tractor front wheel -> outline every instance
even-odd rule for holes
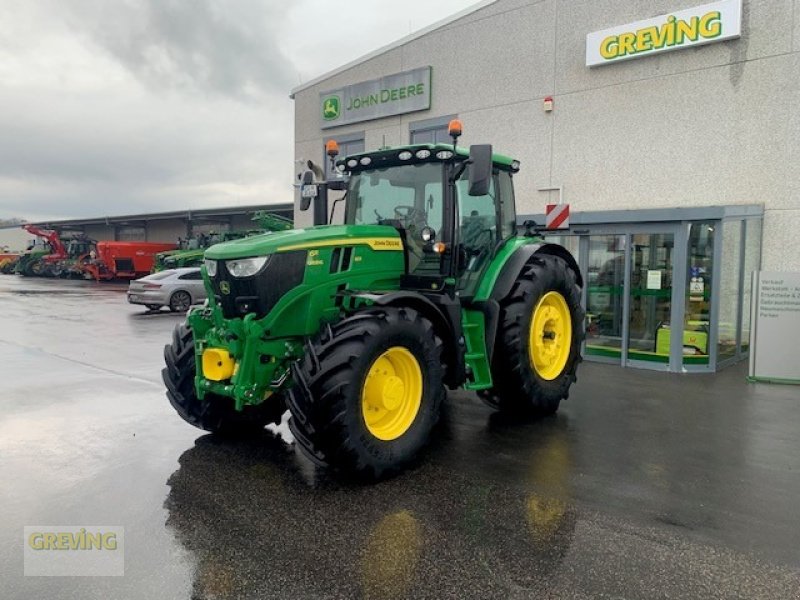
[[[493,355],[492,374],[495,388],[480,394],[489,405],[502,410],[543,415],[555,413],[561,400],[567,398],[571,384],[576,381],[576,369],[581,360],[580,349],[583,338],[583,311],[580,304],[580,290],[576,280],[576,275],[562,258],[549,255],[535,255],[521,272],[510,293],[502,302],[501,322]]]
[[[306,354],[293,368],[294,384],[286,399],[292,415],[290,427],[302,449],[313,459],[341,471],[369,478],[379,478],[398,471],[412,460],[428,440],[432,429],[437,422],[444,393],[441,354],[442,341],[435,335],[432,323],[420,313],[410,308],[385,307],[364,310],[333,325],[323,327],[322,331],[307,344]]]
[[[167,388],[167,397],[174,408],[185,421],[196,427],[222,436],[237,437],[257,434],[264,430],[265,425],[279,422],[285,409],[283,399],[274,396],[257,406],[247,406],[241,411],[236,411],[232,398],[207,393],[202,401],[197,396],[194,381],[196,369],[193,334],[188,325],[182,324],[175,327],[172,344],[165,346],[164,353],[166,366],[162,371],[162,377]]]

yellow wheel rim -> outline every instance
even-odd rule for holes
[[[564,297],[559,292],[551,291],[543,295],[534,309],[530,324],[528,349],[531,365],[538,375],[544,380],[553,380],[562,373],[567,363],[571,349],[572,331],[570,310]]]
[[[363,385],[361,397],[363,417],[368,431],[377,438],[386,441],[397,439],[409,429],[414,421],[421,405],[423,386],[422,372],[418,361],[410,351],[403,347],[395,346],[387,350],[374,361],[369,370]]]

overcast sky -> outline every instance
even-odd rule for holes
[[[1,0],[0,5],[0,218],[21,217],[33,220],[64,217],[110,215],[238,204],[284,202],[292,200],[293,148],[293,106],[288,92],[295,86],[474,4],[474,0],[344,0],[79,0]]]

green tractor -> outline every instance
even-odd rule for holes
[[[315,181],[311,171],[302,174],[301,210],[314,203],[315,226],[247,238],[213,246],[207,250],[202,271],[209,298],[206,305],[192,309],[165,349],[166,368],[162,372],[171,404],[187,423],[224,436],[258,432],[290,410],[289,426],[300,448],[314,461],[347,473],[375,479],[396,472],[412,460],[430,437],[448,388],[474,390],[493,408],[506,412],[545,415],[555,412],[576,378],[585,321],[580,303],[582,279],[576,262],[562,246],[546,243],[529,228],[517,230],[512,178],[520,164],[482,144],[462,149],[453,144],[422,144],[351,155],[337,162],[339,177],[329,182]],[[327,190],[345,190],[345,224],[328,226]],[[339,150],[332,144],[328,151],[332,164]],[[461,134],[457,122],[450,134]]]
[[[13,272],[21,275],[30,276],[40,276],[44,275],[45,265],[42,259],[52,253],[51,245],[44,243],[40,243],[36,242],[29,245],[27,249],[22,253],[14,264]]]
[[[203,234],[179,242],[179,249],[157,253],[152,271],[153,273],[168,269],[198,266],[202,265],[204,252],[207,247],[219,243],[259,234],[265,231],[283,231],[292,229],[292,220],[264,210],[255,212],[252,220],[258,223],[260,230],[254,230]]]

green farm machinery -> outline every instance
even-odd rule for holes
[[[255,230],[201,234],[190,238],[179,240],[179,249],[162,252],[156,255],[153,272],[157,272],[167,269],[201,266],[205,250],[212,245],[259,234],[268,231],[283,231],[292,229],[292,220],[270,212],[269,210],[256,211],[251,219],[258,224],[259,229]]]
[[[450,127],[453,144],[421,144],[362,153],[337,160],[338,146],[330,142],[328,152],[336,177],[321,182],[317,165],[301,176],[301,210],[313,209],[315,226],[270,233],[215,245],[206,250],[202,271],[208,294],[208,304],[192,309],[165,349],[164,379],[170,402],[185,421],[220,435],[242,435],[258,432],[290,410],[289,426],[298,445],[313,461],[343,472],[374,479],[396,472],[412,461],[430,438],[448,388],[474,390],[492,408],[514,414],[545,415],[555,412],[575,381],[585,320],[580,303],[582,280],[576,260],[561,246],[544,242],[531,227],[517,228],[512,176],[520,169],[517,160],[493,152],[490,145],[472,145],[468,151],[455,145],[462,126],[455,120]],[[345,216],[343,225],[328,225],[328,191],[344,191]]]

